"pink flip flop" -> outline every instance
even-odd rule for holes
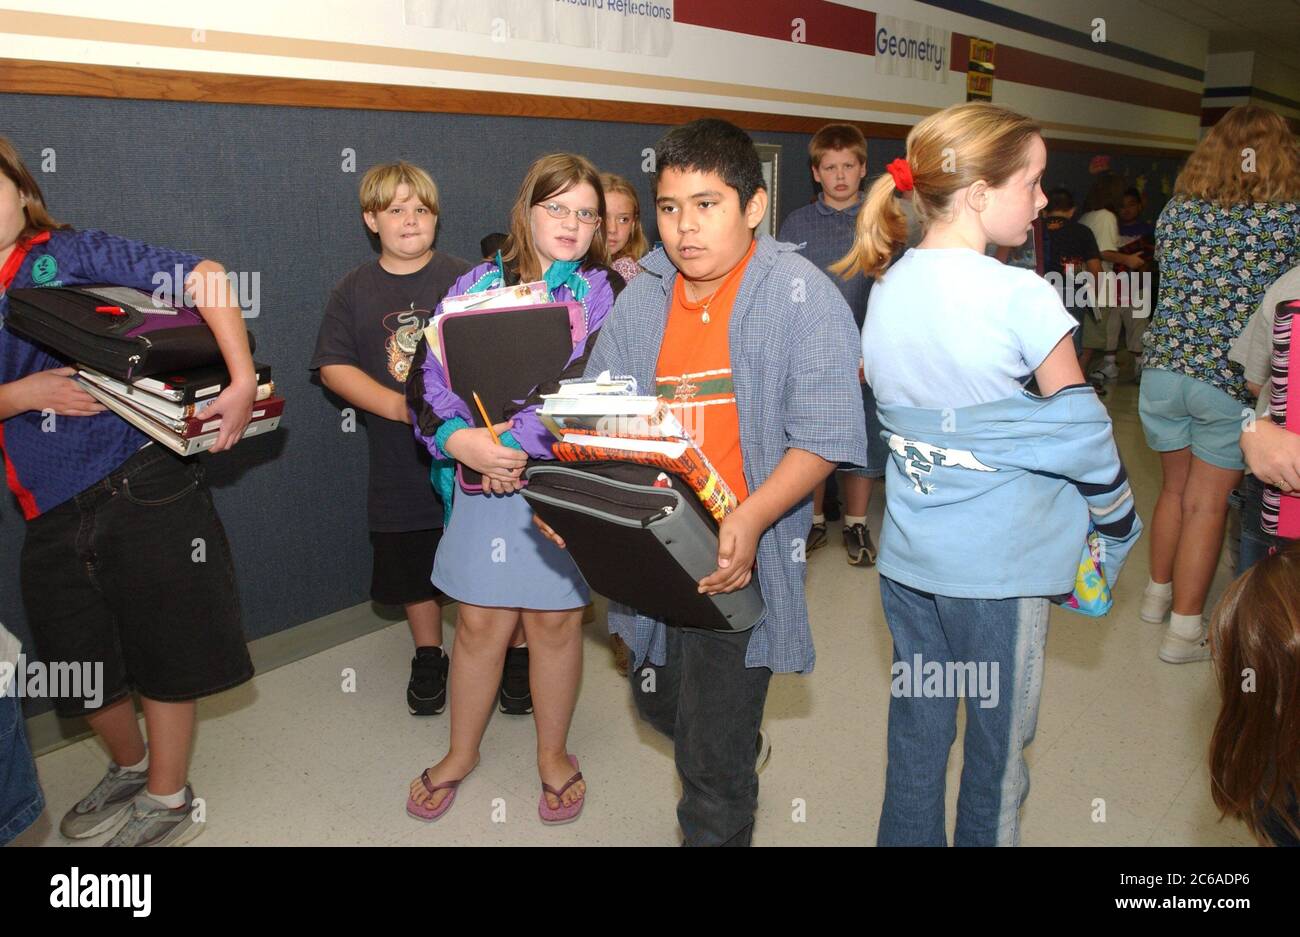
[[[542,822],[552,826],[575,821],[582,811],[585,799],[585,793],[572,803],[566,806],[562,804],[556,808],[549,807],[546,800],[546,792],[558,799],[562,798],[563,793],[583,778],[576,756],[566,755],[576,773],[558,790],[552,788],[543,782],[543,792],[539,801],[539,815]]]
[[[430,808],[427,803],[417,803],[412,797],[408,796],[406,811],[412,817],[427,822],[437,820],[450,809],[455,800],[458,788],[465,778],[458,779],[437,784],[432,784],[427,768],[420,776],[421,781],[431,796],[440,790],[448,790],[452,792],[435,808]]]

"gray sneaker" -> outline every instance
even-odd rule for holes
[[[875,565],[877,557],[877,552],[868,529],[863,524],[855,524],[850,526],[846,526],[843,531],[843,538],[849,565],[870,567]]]
[[[64,837],[71,839],[84,839],[93,837],[112,830],[127,819],[134,797],[144,790],[147,782],[147,772],[128,771],[111,762],[108,771],[90,793],[65,814],[60,824],[60,831]]]
[[[196,837],[202,831],[204,823],[193,818],[194,799],[192,789],[186,784],[185,793],[185,802],[181,807],[170,809],[142,792],[133,801],[130,819],[116,835],[104,845],[109,847],[126,846],[180,846]]]

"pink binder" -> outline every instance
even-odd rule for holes
[[[1275,312],[1270,378],[1271,386],[1270,411],[1272,419],[1292,433],[1300,434],[1300,378],[1293,378],[1290,367],[1297,322],[1300,318],[1300,300],[1280,303]],[[1283,492],[1274,486],[1265,486],[1262,499],[1261,528],[1263,532],[1287,539],[1300,539],[1300,494]]]

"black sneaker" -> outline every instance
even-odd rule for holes
[[[848,561],[850,565],[871,567],[875,565],[877,552],[868,529],[861,523],[844,527],[843,534],[844,545],[848,555]]]
[[[413,715],[439,715],[446,707],[446,696],[449,668],[449,659],[441,647],[422,647],[417,649],[416,655],[412,660],[410,681],[407,690],[408,710]]]
[[[512,647],[507,650],[499,692],[499,709],[502,713],[514,715],[526,715],[532,713],[533,709],[529,679],[529,652],[527,647]]]
[[[819,524],[814,522],[811,526],[807,538],[805,552],[810,552],[824,545],[827,541],[827,527],[824,522]]]

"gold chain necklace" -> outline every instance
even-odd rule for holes
[[[703,300],[691,301],[687,294],[686,281],[682,279],[682,292],[683,306],[693,312],[693,307],[701,309],[701,323],[708,324],[711,320],[709,314],[709,307],[715,298],[728,287],[733,278],[743,271],[746,265],[742,260],[724,279],[718,287]]]

